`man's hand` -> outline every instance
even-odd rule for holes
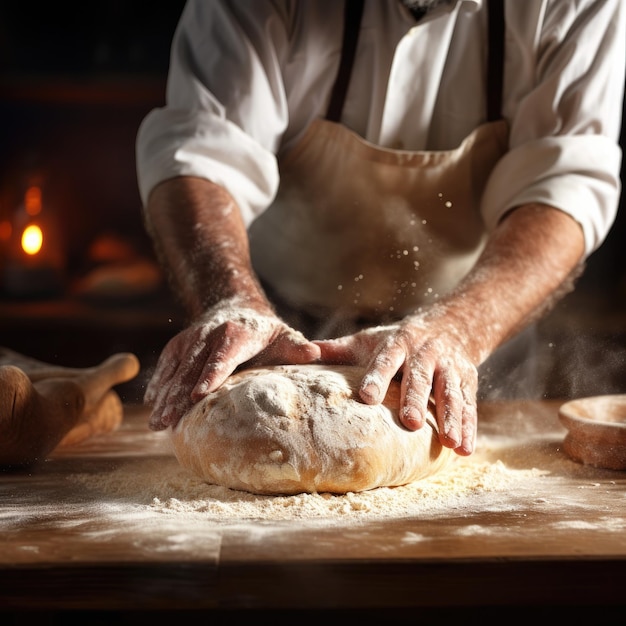
[[[223,302],[213,307],[187,328],[170,340],[163,350],[145,394],[145,401],[152,405],[150,428],[160,430],[176,425],[181,418],[193,405],[216,389],[241,365],[302,364],[318,360],[320,353],[319,347],[309,341],[300,333],[288,326],[269,309],[244,304],[236,298]]]
[[[303,364],[318,360],[320,349],[276,316],[251,266],[246,229],[234,199],[226,190],[207,180],[191,177],[180,177],[163,182],[152,191],[146,211],[146,225],[155,242],[157,252],[175,291],[193,321],[191,325],[170,340],[162,352],[144,398],[152,407],[150,427],[157,430],[176,425],[182,416],[197,402],[216,389],[239,367],[275,364]]]
[[[410,315],[397,324],[371,328],[353,335],[333,340],[315,342],[320,346],[324,362],[361,364],[368,369],[359,389],[360,398],[369,405],[381,402],[392,379],[401,374],[401,399],[399,419],[409,430],[417,430],[425,424],[429,399],[433,395],[441,443],[465,457],[474,451],[477,425],[476,395],[477,389],[477,370],[456,330],[447,319],[442,308],[435,307],[427,314]]]
[[[553,207],[529,204],[510,211],[491,234],[484,250],[475,267],[452,292],[424,311],[409,315],[396,324],[367,330],[348,337],[318,343],[322,351],[322,360],[328,362],[350,362],[366,365],[367,371],[360,388],[360,397],[367,403],[380,402],[394,376],[402,377],[400,419],[407,428],[416,429],[424,423],[428,398],[433,395],[441,443],[462,455],[470,455],[474,449],[477,424],[476,398],[477,388],[477,368],[495,349],[542,315],[571,288],[579,271],[584,249],[584,240],[581,228],[570,216]]]

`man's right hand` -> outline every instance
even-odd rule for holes
[[[187,328],[172,338],[162,351],[155,370],[146,390],[145,402],[152,405],[150,428],[160,430],[176,425],[184,414],[196,403],[219,387],[239,366],[258,366],[274,364],[304,364],[319,360],[320,348],[283,322],[271,309],[251,305],[237,298],[223,301],[209,310]]]

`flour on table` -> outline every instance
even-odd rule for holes
[[[500,460],[490,461],[476,454],[471,457],[458,459],[442,472],[405,486],[389,488],[382,487],[363,492],[334,495],[326,493],[307,493],[285,496],[262,496],[205,483],[190,472],[179,465],[175,457],[136,459],[124,462],[117,469],[105,474],[77,474],[69,477],[73,481],[81,484],[100,498],[143,507],[150,511],[170,516],[190,516],[217,523],[235,523],[247,520],[308,520],[338,525],[385,519],[427,516],[460,511],[468,506],[489,506],[489,500],[502,501],[502,494],[515,492],[516,486],[541,479],[546,472],[536,469],[510,469]]]

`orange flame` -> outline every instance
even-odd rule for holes
[[[43,243],[43,233],[40,227],[35,224],[31,224],[24,229],[21,239],[21,246],[25,253],[32,256],[37,254],[41,250]]]

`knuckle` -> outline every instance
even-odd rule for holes
[[[409,386],[419,385],[421,386],[426,384],[430,386],[432,377],[430,368],[427,366],[426,362],[415,355],[412,355],[407,362],[405,375],[406,375]]]
[[[406,387],[404,399],[407,406],[414,407],[418,407],[422,405],[426,404],[427,400],[424,396],[423,390],[418,389],[414,386],[408,386]]]
[[[388,351],[382,350],[375,357],[373,362],[375,369],[382,370],[386,370],[390,369],[393,365],[393,360],[391,355]]]

